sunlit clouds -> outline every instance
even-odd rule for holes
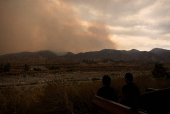
[[[130,49],[147,50],[147,51],[152,49],[156,47],[170,49],[170,42],[168,42],[170,38],[169,35],[170,29],[170,1],[168,0],[148,0],[150,1],[144,0],[145,1],[137,0],[132,0],[128,1],[124,0],[108,0],[103,3],[100,4],[100,0],[94,0],[93,2],[87,1],[78,2],[74,2],[75,0],[70,1],[74,4],[78,4],[81,5],[86,4],[86,8],[88,8],[86,12],[89,11],[89,15],[95,19],[95,13],[92,14],[88,9],[92,9],[93,13],[94,12],[98,12],[98,17],[104,20],[109,28],[110,32],[113,36],[111,39],[118,45],[117,49],[126,50]],[[87,19],[84,17],[85,20],[89,20]],[[95,9],[97,10],[93,11]]]
[[[56,52],[66,52],[70,51],[76,53],[90,51],[96,51],[104,49],[111,49],[128,50],[132,49],[145,50],[150,50],[157,47],[161,48],[170,49],[170,5],[170,0],[101,0],[33,0],[0,0],[0,44],[1,46],[0,51],[0,55],[3,54],[20,52],[25,51],[29,51],[50,50]]]

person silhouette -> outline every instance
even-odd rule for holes
[[[122,91],[122,96],[120,100],[120,104],[121,103],[128,106],[132,106],[135,101],[139,96],[140,95],[140,91],[137,85],[133,83],[133,75],[130,73],[126,73],[125,76],[125,81],[127,84],[123,86]]]
[[[98,96],[102,97],[103,98],[117,102],[118,100],[117,94],[114,88],[110,87],[111,78],[107,75],[104,75],[102,81],[103,83],[103,87],[98,90],[97,95]]]

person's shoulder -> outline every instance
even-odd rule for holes
[[[102,87],[98,90],[97,95],[102,97],[105,92],[105,87]]]
[[[126,83],[128,84],[124,85],[122,89],[125,90],[129,90],[129,89],[134,87],[135,85],[134,86],[133,82],[129,82],[131,83]]]
[[[109,86],[110,87],[102,87],[98,90],[99,92],[110,91],[115,91],[115,89]]]
[[[105,87],[105,89],[116,90],[112,87],[108,86],[109,87]]]
[[[126,84],[121,88],[123,89],[128,87],[128,84]]]
[[[139,87],[134,83],[132,82],[132,86]]]
[[[112,87],[109,88],[114,91],[116,90]]]
[[[99,89],[105,89],[107,87],[102,87]]]
[[[104,89],[104,87],[102,87],[97,91],[100,92],[98,91],[103,91]]]

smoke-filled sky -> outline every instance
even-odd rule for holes
[[[159,48],[170,49],[170,0],[0,0],[0,55],[9,53],[13,53],[26,51],[30,51],[49,50],[57,52],[68,52],[68,51],[76,53],[90,51],[96,51],[104,49],[109,49],[128,50],[132,49],[145,50],[150,50],[157,47]]]

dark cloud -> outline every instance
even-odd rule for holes
[[[57,0],[0,0],[0,17],[1,15],[0,22],[0,43],[1,47],[0,50],[0,54],[3,54],[16,52],[27,51],[50,50],[58,52],[67,51],[71,51],[77,53],[77,52],[88,51],[99,50],[105,48],[116,48],[116,44],[112,42],[109,38],[110,32],[103,21],[97,21],[92,23],[87,26],[84,26],[76,13],[75,7],[65,2]]]

